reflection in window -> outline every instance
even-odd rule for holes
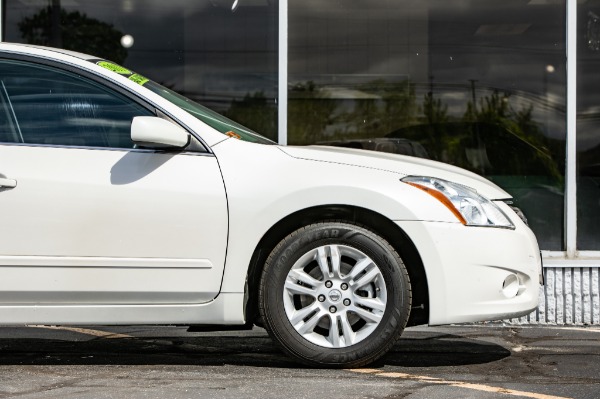
[[[578,13],[579,21],[577,61],[578,65],[577,76],[578,87],[577,110],[577,178],[578,236],[577,241],[578,249],[600,251],[600,77],[597,72],[600,66],[600,6],[590,5],[579,5]]]
[[[134,144],[130,137],[130,126],[134,116],[151,116],[151,112],[123,97],[79,76],[52,68],[16,61],[0,61],[0,101],[3,107],[0,111],[0,141],[10,143],[122,148],[133,148]]]
[[[488,177],[514,195],[516,204],[526,213],[543,249],[560,251],[563,247],[564,171],[565,147],[565,2],[513,2],[448,0],[444,1],[379,0],[366,3],[356,0],[342,2],[303,1],[289,3],[290,32],[288,141],[293,144],[319,143],[392,152],[429,158],[457,165]]]
[[[124,65],[270,138],[276,139],[277,114],[276,95],[277,69],[277,2],[269,0],[238,1],[232,10],[233,0],[162,1],[154,0],[106,0],[94,2],[6,0],[5,40],[54,46],[91,54]]]

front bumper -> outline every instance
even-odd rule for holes
[[[541,266],[541,257],[537,242],[531,230],[519,220],[513,220],[516,226],[515,230],[484,227],[471,227],[456,223],[413,221],[396,221],[413,241],[422,259],[426,273],[429,292],[429,324],[434,325],[495,320],[519,317],[531,313],[538,306]]]

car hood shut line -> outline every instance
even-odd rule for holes
[[[424,175],[452,181],[474,189],[480,194],[491,200],[505,200],[513,198],[505,190],[479,175],[451,165],[431,160],[409,156],[357,149],[323,146],[279,146],[280,150],[292,157],[305,160],[335,163],[387,171],[398,174],[402,177],[409,175]]]

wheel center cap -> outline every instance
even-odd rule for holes
[[[328,294],[330,301],[335,303],[340,301],[342,297],[342,295],[340,291],[336,289],[332,290]]]

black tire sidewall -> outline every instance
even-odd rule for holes
[[[287,237],[275,248],[269,257],[263,273],[259,295],[260,309],[268,331],[285,350],[302,361],[317,366],[344,367],[359,366],[373,361],[381,356],[391,347],[406,325],[411,304],[410,285],[405,267],[397,253],[385,240],[363,227],[339,222],[328,222],[310,225],[298,230]],[[349,246],[359,250],[371,258],[380,269],[386,285],[387,293],[387,305],[383,317],[378,326],[367,338],[350,347],[340,348],[325,348],[312,343],[304,338],[294,329],[286,315],[283,301],[285,280],[291,268],[300,257],[312,249],[329,244],[337,244]]]

